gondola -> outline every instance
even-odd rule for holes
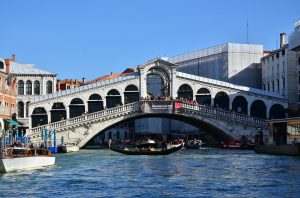
[[[158,150],[153,151],[141,150],[138,151],[134,150],[130,150],[114,148],[115,147],[110,146],[110,150],[120,153],[128,155],[167,155],[175,152],[181,149],[182,149],[183,145],[184,144],[180,144],[180,145],[172,147],[173,148]]]

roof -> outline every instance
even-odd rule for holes
[[[10,72],[13,74],[33,75],[55,75],[57,74],[53,73],[36,68],[34,64],[22,64],[14,62],[11,62],[10,67]]]

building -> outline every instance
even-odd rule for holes
[[[57,80],[56,89],[58,91],[70,89],[72,89],[76,87],[81,86],[85,84],[83,81],[81,81],[74,79],[66,79],[62,80]]]
[[[297,91],[296,96],[297,106],[299,105],[300,101],[300,20],[299,20],[295,23],[294,30],[290,36],[289,37],[289,51],[295,53],[295,59],[292,60],[292,64],[295,65],[296,70],[295,73],[296,73],[295,86]]]
[[[264,56],[263,45],[246,44],[226,43],[217,46],[183,54],[168,58],[168,61],[173,63],[178,64],[177,71],[223,81],[239,85],[249,86],[255,88],[261,88],[261,68],[260,59]]]
[[[11,59],[0,59],[0,88],[1,86],[0,93],[0,130],[5,129],[3,128],[8,129],[13,125],[20,124],[12,119],[13,117],[15,120],[16,109],[16,78],[11,75],[10,70],[10,63]]]
[[[55,87],[56,83],[56,74],[36,68],[34,64],[23,64],[17,63],[15,55],[13,55],[13,58],[8,60],[7,64],[10,63],[10,72],[12,76],[16,78],[17,94],[16,98],[17,100],[17,119],[21,121],[26,128],[28,125],[28,112],[29,104],[34,97],[44,95],[50,94],[56,91]]]

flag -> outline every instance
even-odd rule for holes
[[[8,85],[12,84],[11,83],[12,78],[12,74],[8,74],[10,75],[6,78],[7,84]]]

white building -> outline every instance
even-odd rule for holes
[[[290,44],[286,44],[286,34],[281,32],[280,37],[280,48],[271,52],[266,56],[262,58],[262,89],[269,91],[275,92],[283,96],[288,98],[289,106],[297,103],[298,99],[297,92],[298,94],[297,87],[297,76],[296,59],[295,52],[290,50]]]
[[[34,64],[20,64],[15,62],[11,62],[11,74],[16,77],[17,85],[17,118],[27,126],[28,126],[28,108],[29,104],[34,97],[44,95],[50,94],[56,92],[56,74],[36,68]]]
[[[295,60],[294,58],[293,63],[296,67],[296,75],[295,86],[297,91],[296,96],[298,104],[300,103],[300,20],[298,20],[295,24],[294,28],[294,32],[289,36],[289,50],[295,53]]]
[[[199,50],[198,51],[190,52],[180,55],[168,58],[168,61],[174,63],[178,65],[177,70],[178,71],[186,73],[205,77],[223,81],[235,84],[247,86],[255,88],[261,88],[261,68],[260,59],[264,56],[263,45],[247,44],[226,43],[217,46]]]

